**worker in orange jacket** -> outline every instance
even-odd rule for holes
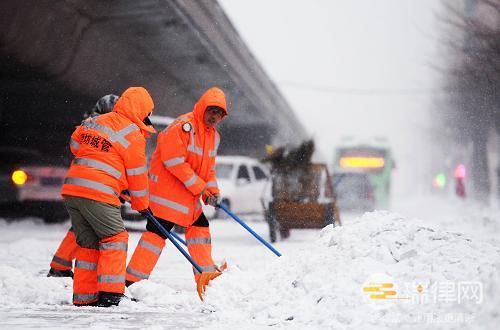
[[[50,269],[46,277],[73,277],[73,270],[72,272],[73,260],[75,258],[77,247],[76,238],[72,226],[66,234],[55,253],[50,264]],[[111,112],[119,96],[113,94],[109,94],[100,98],[92,109],[84,113],[83,118],[85,120],[89,120],[102,114]]]
[[[149,208],[148,174],[145,153],[146,139],[150,133],[155,133],[149,118],[154,106],[153,101],[146,89],[139,87],[131,87],[126,90],[117,101],[112,112],[85,121],[71,134],[70,147],[75,157],[68,171],[62,190],[65,205],[70,215],[78,246],[74,271],[73,294],[73,304],[80,306],[86,305],[107,307],[118,304],[123,297],[124,289],[128,236],[121,217],[119,196],[121,191],[128,189],[133,209],[143,212]]]
[[[211,238],[208,221],[202,211],[201,198],[208,204],[215,207],[220,203],[220,195],[216,180],[215,161],[220,138],[215,126],[227,115],[225,95],[221,89],[214,87],[206,91],[195,105],[193,111],[180,116],[165,130],[159,133],[157,145],[150,164],[150,206],[153,214],[166,230],[170,231],[174,225],[186,227],[185,234],[189,253],[204,272],[219,272],[212,258],[211,251]],[[146,227],[127,267],[127,286],[144,279],[148,279],[165,245],[166,237],[148,220]],[[196,282],[199,283],[200,275],[193,267]]]

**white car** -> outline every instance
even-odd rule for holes
[[[263,214],[263,205],[261,199],[268,183],[269,172],[266,167],[262,165],[259,161],[253,158],[242,156],[218,156],[216,160],[216,169],[218,186],[221,192],[222,202],[232,211],[237,215],[244,214]],[[215,210],[213,207],[205,205],[203,208],[205,215],[210,218],[217,218],[226,217],[223,210]]]

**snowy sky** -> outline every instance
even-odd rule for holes
[[[333,150],[343,135],[367,138],[374,136],[386,136],[393,148],[398,168],[395,173],[395,190],[401,192],[412,191],[416,183],[422,185],[430,137],[430,122],[433,109],[433,90],[439,87],[440,74],[429,65],[437,58],[437,44],[441,38],[437,18],[440,2],[436,0],[301,0],[219,0],[226,13],[258,60],[284,94],[310,134],[314,137],[327,162],[332,162]]]

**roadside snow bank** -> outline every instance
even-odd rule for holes
[[[473,200],[465,200],[457,197],[437,198],[436,196],[429,195],[410,198],[406,198],[406,196],[396,196],[392,210],[409,218],[417,218],[432,224],[434,229],[439,229],[467,233],[467,235],[482,241],[486,241],[496,246],[500,246],[500,209],[486,206]]]
[[[27,218],[22,221],[10,222],[0,220],[0,230],[2,234],[0,238],[1,245],[0,252],[0,298],[2,308],[14,310],[24,310],[28,308],[38,308],[50,306],[56,309],[63,309],[71,305],[71,295],[72,281],[69,277],[56,280],[46,277],[49,267],[50,260],[56,248],[55,244],[48,244],[52,235],[63,237],[69,226],[65,224],[52,225],[49,227],[40,220]],[[33,231],[37,231],[37,238],[30,237]]]
[[[497,310],[500,305],[500,284],[497,271],[500,266],[499,248],[490,244],[471,239],[460,233],[448,232],[435,229],[417,220],[406,219],[397,214],[385,212],[368,213],[344,226],[335,228],[328,226],[321,231],[317,241],[294,255],[286,255],[253,271],[242,271],[233,267],[209,286],[205,300],[219,320],[217,328],[226,323],[228,328],[253,326],[320,327],[360,328],[368,325],[382,328],[403,325],[423,325],[440,328],[485,328],[492,327],[500,321],[500,317]],[[372,299],[362,289],[377,274],[382,274],[394,284],[398,299],[380,301]]]

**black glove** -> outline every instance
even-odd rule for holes
[[[152,214],[151,209],[149,207],[146,209],[141,210],[137,211],[144,217],[145,217],[146,219],[148,214]]]
[[[126,202],[130,202],[130,195],[128,190],[123,190],[120,195],[119,198],[119,199],[122,204]]]
[[[212,206],[217,208],[222,201],[222,200],[221,196],[219,194],[215,194],[207,197],[206,202],[207,204]]]

